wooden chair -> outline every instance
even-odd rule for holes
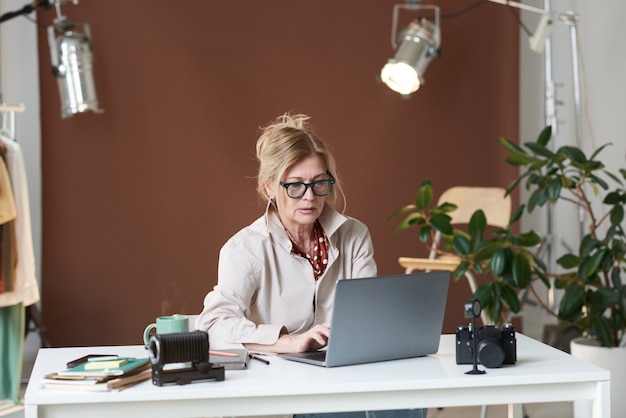
[[[506,189],[497,187],[464,187],[460,186],[448,189],[439,197],[438,204],[446,202],[457,205],[457,209],[449,214],[452,219],[451,224],[468,224],[473,213],[479,209],[483,209],[488,225],[496,227],[504,227],[508,225],[510,219],[512,202],[510,196],[505,196]],[[439,270],[454,271],[460,263],[460,258],[454,255],[439,256],[437,250],[441,234],[437,233],[428,258],[399,257],[399,263],[405,270],[406,274],[416,271],[426,271]],[[472,293],[476,291],[477,285],[475,277],[468,270],[465,274]],[[483,324],[489,323],[485,311],[482,315]]]

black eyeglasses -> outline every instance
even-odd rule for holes
[[[289,197],[294,199],[303,197],[306,193],[309,187],[310,187],[315,196],[322,197],[327,196],[332,190],[333,185],[335,182],[335,178],[319,180],[310,183],[298,182],[292,182],[288,183],[280,182],[280,185],[286,189],[286,192]]]

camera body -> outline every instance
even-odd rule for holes
[[[517,358],[516,351],[516,343],[515,330],[512,324],[507,324],[501,330],[492,325],[488,325],[484,327],[476,327],[476,333],[469,327],[458,327],[456,333],[456,364],[473,364],[473,353],[474,345],[473,338],[476,338],[476,349],[478,362],[488,368],[496,368],[503,364],[515,364]]]

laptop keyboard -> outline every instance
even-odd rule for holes
[[[295,358],[299,358],[316,361],[323,362],[325,361],[326,353],[325,349],[324,351],[293,353],[285,354],[285,356]]]
[[[326,352],[327,351],[319,351],[315,352],[311,352],[305,353],[307,358],[314,360],[323,362],[324,360],[325,362]]]

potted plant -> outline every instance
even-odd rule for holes
[[[440,232],[444,244],[439,251],[461,257],[462,262],[452,274],[456,280],[469,269],[476,274],[490,275],[490,280],[478,288],[475,295],[491,318],[500,318],[505,311],[519,312],[520,308],[519,291],[528,288],[542,307],[557,317],[561,323],[578,328],[583,336],[592,337],[605,347],[616,347],[623,343],[626,326],[626,289],[622,279],[626,266],[626,235],[622,226],[626,196],[623,183],[626,178],[626,169],[619,170],[619,175],[609,172],[597,157],[606,146],[601,147],[589,157],[578,147],[564,146],[553,152],[547,146],[552,135],[550,127],[543,130],[536,141],[523,144],[523,148],[503,137],[498,140],[509,152],[506,162],[520,168],[520,174],[507,189],[507,195],[523,184],[530,192],[528,199],[512,215],[508,227],[487,232],[485,217],[481,210],[475,212],[466,231],[454,228],[447,214],[457,208],[452,201],[433,207],[433,190],[430,181],[426,180],[419,187],[415,202],[398,210],[388,220],[403,217],[397,227],[400,232],[414,227],[419,229],[419,238],[430,249],[436,232]],[[558,201],[570,202],[584,212],[587,230],[576,251],[563,254],[557,259],[558,271],[552,271],[536,254],[536,249],[546,239],[533,231],[516,232],[516,224],[525,212]],[[564,291],[557,311],[552,313],[537,295],[534,286],[539,283],[543,286],[553,286]],[[605,211],[601,216],[594,205],[594,195],[600,195]]]

